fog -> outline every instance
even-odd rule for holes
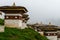
[[[11,6],[12,6],[12,5],[15,1],[17,7],[18,6],[23,6],[27,8],[28,12],[27,15],[28,13],[30,18],[28,22],[29,23],[35,23],[39,22],[37,23],[43,22],[44,24],[48,24],[50,21],[52,24],[59,25],[60,27],[60,0],[0,0],[0,6],[8,6],[6,5]]]

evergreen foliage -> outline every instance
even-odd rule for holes
[[[4,25],[4,20],[2,19],[0,19],[0,25]]]

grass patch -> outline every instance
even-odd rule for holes
[[[32,29],[28,28],[22,29],[10,28],[5,28],[5,32],[4,33],[0,33],[0,40],[49,40],[44,36],[42,36],[37,32]]]

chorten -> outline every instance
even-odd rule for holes
[[[7,27],[18,28],[22,28],[22,29],[26,27],[27,27],[26,24],[27,20],[29,19],[27,14],[26,14],[28,11],[25,7],[21,6],[16,6],[14,2],[12,6],[0,6],[0,11],[1,11],[5,13],[5,14],[4,18],[5,17],[4,21],[5,19],[4,25]],[[23,25],[24,25],[24,26],[23,27]]]

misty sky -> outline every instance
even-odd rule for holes
[[[40,22],[38,23],[43,22],[44,24],[48,24],[50,22],[53,24],[60,25],[60,0],[0,0],[0,6],[4,6],[8,5],[9,6],[13,6],[11,5],[15,2],[17,6],[23,6],[27,8],[29,12],[28,13],[30,18],[28,23],[33,23]]]

